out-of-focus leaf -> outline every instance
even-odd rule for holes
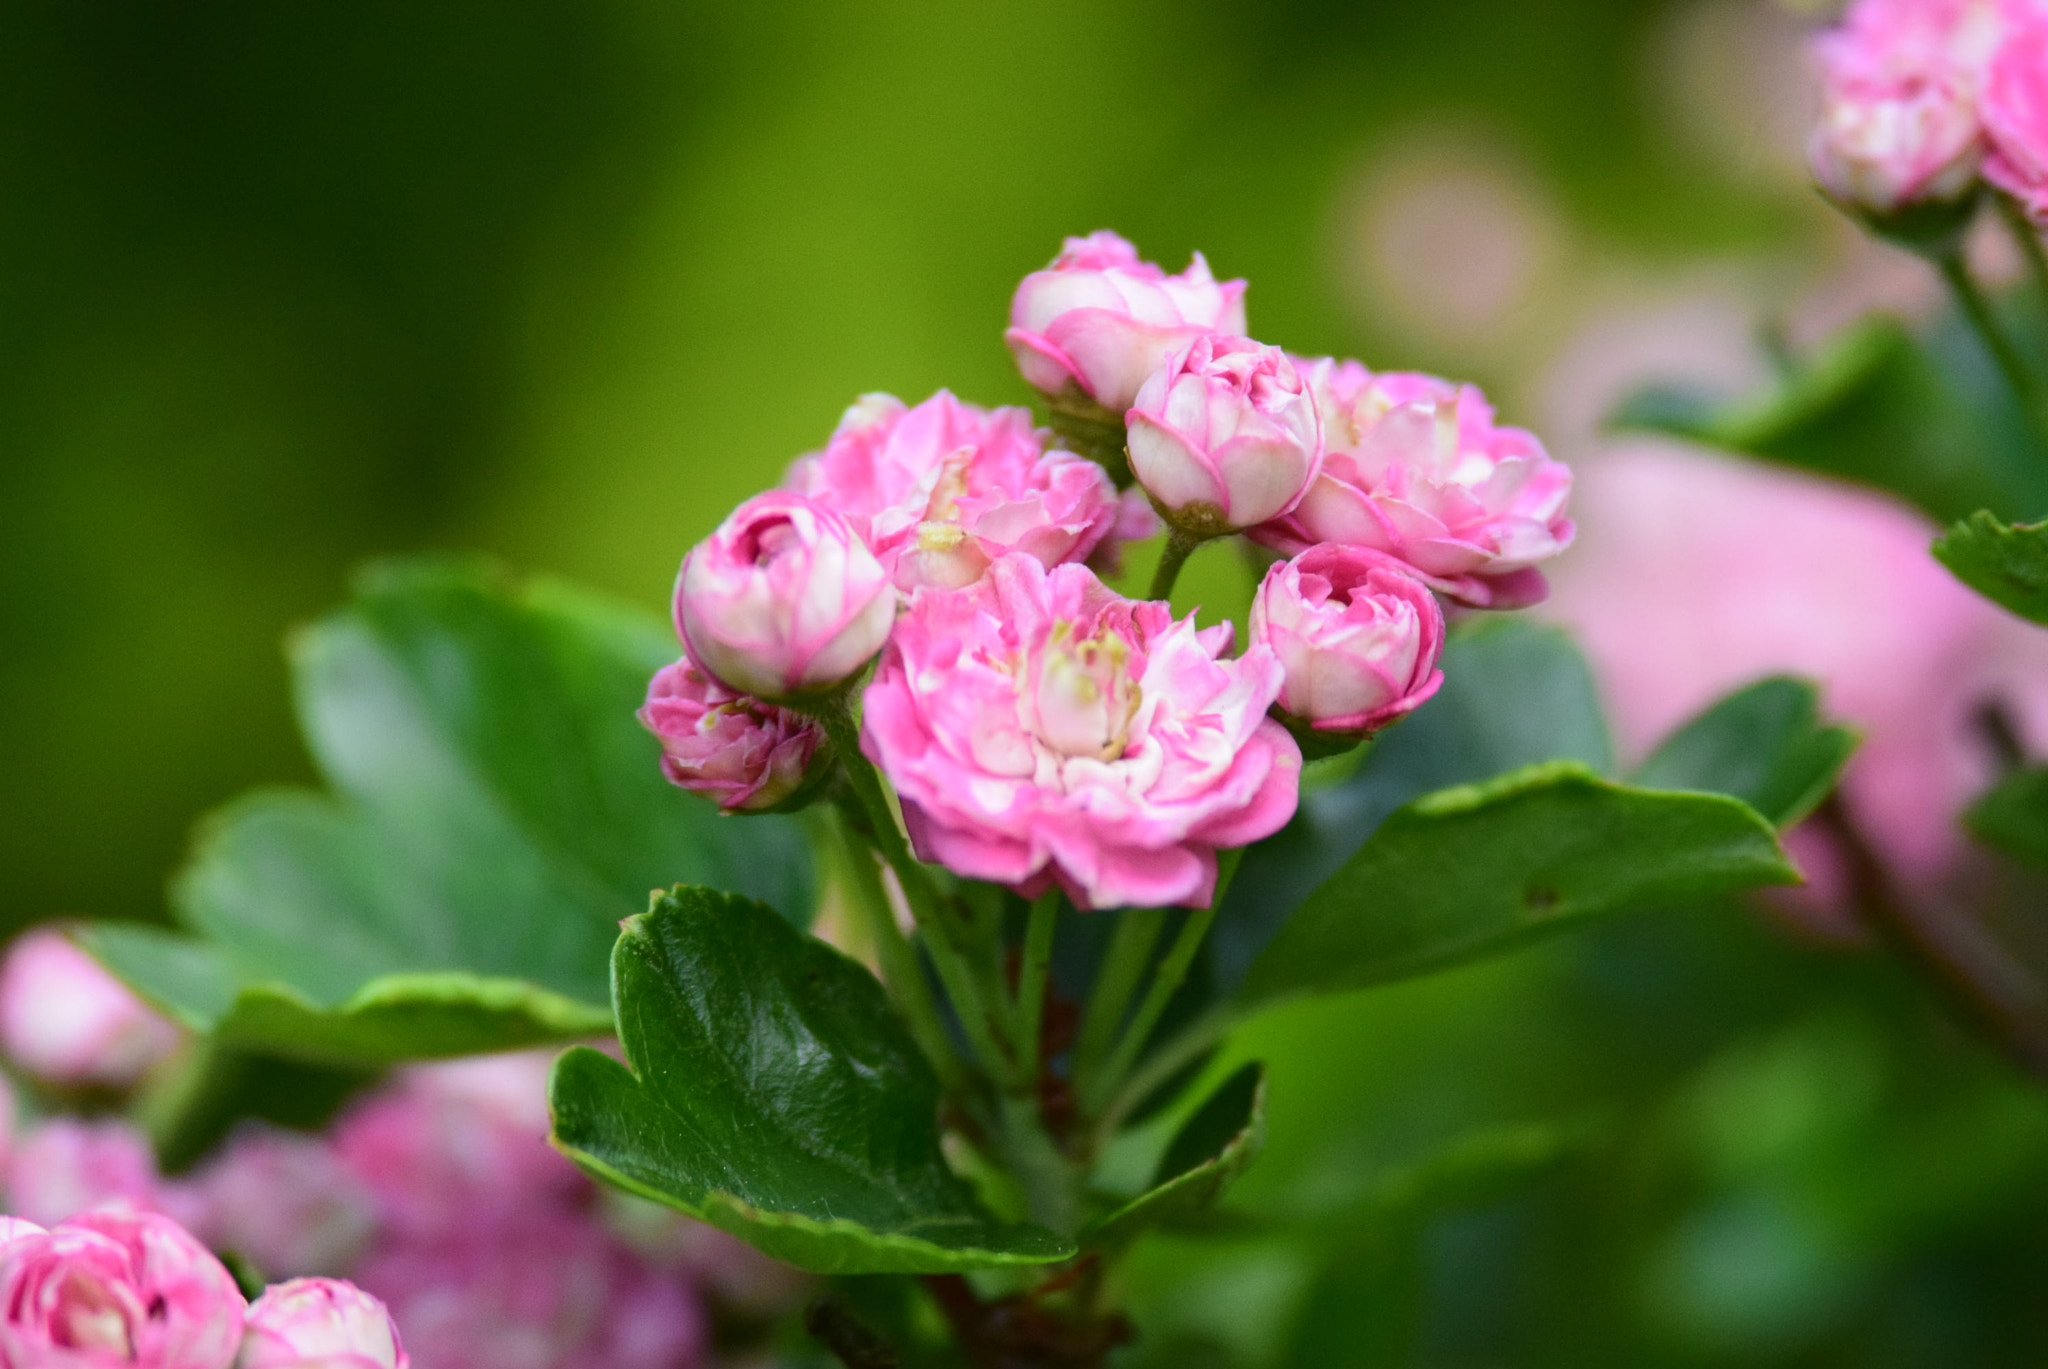
[[[1565,633],[1525,619],[1498,617],[1460,623],[1450,635],[1443,661],[1445,682],[1437,697],[1374,741],[1354,774],[1339,784],[1305,793],[1296,816],[1279,834],[1247,850],[1211,936],[1212,980],[1222,989],[1234,984],[1294,910],[1337,871],[1393,811],[1417,796],[1449,786],[1477,782],[1516,768],[1549,760],[1575,760],[1602,774],[1614,766],[1611,742],[1586,662]]]
[[[1976,840],[2020,858],[2048,865],[2048,768],[2033,768],[2016,771],[1979,797],[1964,814],[1964,825]]]
[[[1170,1222],[1210,1207],[1255,1158],[1264,1141],[1264,1068],[1255,1062],[1247,1064],[1225,1080],[1180,1129],[1168,1147],[1147,1190],[1096,1222],[1081,1238],[1086,1247],[1119,1246],[1150,1226]]]
[[[1946,523],[1980,507],[2026,510],[2048,507],[2048,465],[2021,411],[1983,348],[1956,316],[1946,313],[1916,335],[1891,318],[1871,317],[1849,328],[1765,395],[1729,403],[1668,386],[1651,387],[1626,399],[1608,419],[1614,428],[1660,433],[1890,489]]]
[[[1932,545],[1933,554],[1970,588],[2010,611],[2039,624],[2048,625],[2048,523],[2015,526],[2006,524],[1982,509],[1954,525]]]
[[[628,923],[614,953],[612,985],[626,1065],[588,1047],[573,1048],[558,1061],[549,1089],[556,1145],[594,1176],[712,1223],[791,1263],[822,1273],[932,1273],[1056,1261],[1073,1255],[1073,1245],[1041,1227],[1001,1223],[980,1207],[967,1185],[947,1168],[939,1148],[936,1077],[892,1012],[882,988],[863,967],[749,899],[679,887]]]
[[[1854,729],[1820,722],[1817,689],[1810,681],[1772,676],[1722,698],[1667,737],[1633,774],[1630,782],[1644,788],[1711,792],[1736,796],[1780,828],[1798,822],[1825,798],[1860,739]]]
[[[1797,882],[1768,822],[1739,800],[1718,795],[1643,790],[1612,783],[1576,762],[1549,762],[1482,783],[1437,791],[1402,807],[1296,911],[1252,965],[1234,997],[1240,1009],[1306,994],[1338,992],[1418,975],[1575,925],[1595,915],[1659,900],[1710,896],[1768,884]]]
[[[244,1048],[345,1065],[490,1050],[588,1035],[609,1025],[607,962],[618,923],[643,906],[649,889],[684,880],[753,893],[796,915],[810,907],[808,854],[800,832],[787,818],[728,819],[661,778],[657,745],[633,718],[648,678],[676,649],[660,622],[546,581],[518,585],[474,562],[418,561],[378,565],[361,577],[354,601],[293,640],[300,715],[313,753],[334,792],[262,791],[232,804],[204,824],[193,859],[174,884],[174,905],[191,939],[136,929],[102,929],[91,944],[113,969],[180,1021]]]

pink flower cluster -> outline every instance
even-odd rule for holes
[[[408,1369],[410,1361],[386,1306],[350,1283],[329,1279],[300,1279],[272,1287],[250,1305],[223,1264],[173,1219],[132,1209],[108,1209],[81,1214],[48,1228],[17,1218],[0,1218],[0,1369]]]
[[[798,460],[785,487],[749,499],[683,561],[674,612],[687,657],[655,678],[641,719],[661,738],[667,776],[737,812],[790,803],[819,763],[822,715],[878,654],[881,660],[862,696],[861,749],[895,787],[911,844],[920,858],[1030,894],[1058,886],[1080,907],[1204,905],[1213,897],[1218,851],[1267,837],[1294,813],[1305,737],[1320,751],[1351,744],[1423,703],[1436,690],[1444,624],[1436,593],[1472,607],[1520,607],[1544,596],[1541,564],[1570,544],[1569,475],[1528,432],[1498,425],[1479,391],[1421,374],[1374,374],[1355,361],[1305,360],[1244,335],[1243,281],[1218,284],[1201,258],[1171,276],[1111,232],[1075,239],[1016,290],[1007,342],[1054,414],[1100,455],[1100,432],[1124,431],[1133,488],[1120,493],[1108,469],[1062,448],[1021,409],[982,410],[943,391],[914,408],[883,395],[857,402],[821,452]],[[1162,603],[1130,600],[1102,583],[1125,539],[1150,534],[1144,503],[1172,528],[1171,558],[1203,539],[1239,533],[1286,556],[1260,587],[1249,644],[1234,656],[1229,627],[1200,629]]]
[[[1854,0],[1840,25],[1822,35],[1814,44],[1823,82],[1823,112],[1809,144],[1809,159],[1817,182],[1838,204],[1881,220],[1922,205],[1964,204],[1984,178],[2009,194],[2038,221],[2048,225],[2048,9],[2037,0]]]
[[[296,1278],[257,1302],[266,1331],[245,1339],[237,1369],[396,1369],[406,1358],[345,1357],[335,1343],[287,1336],[331,1303],[332,1319],[361,1329],[370,1294],[392,1309],[416,1369],[690,1369],[708,1357],[709,1304],[780,1307],[797,1289],[792,1275],[722,1234],[671,1214],[639,1211],[605,1195],[546,1143],[545,1052],[411,1068],[349,1109],[325,1136],[250,1126],[189,1177],[163,1178],[145,1141],[125,1123],[54,1117],[33,1124],[15,1141],[4,1175],[8,1209],[42,1224],[147,1220],[153,1232],[177,1222],[213,1249],[235,1251],[266,1275]],[[178,1367],[228,1362],[137,1357],[135,1363]],[[365,1293],[336,1294],[331,1276],[344,1276]],[[72,1361],[9,1360],[0,1352],[0,1369]],[[87,1358],[78,1369],[132,1362]]]

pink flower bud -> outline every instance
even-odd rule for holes
[[[1562,551],[1571,541],[1574,526],[1565,513],[1572,483],[1569,468],[1551,459],[1535,436],[1521,429],[1495,426],[1493,410],[1478,389],[1415,373],[1370,374],[1356,362],[1305,363],[1323,415],[1327,448],[1319,474],[1294,510],[1251,531],[1252,539],[1290,556],[1326,541],[1382,551],[1406,563],[1433,587],[1470,606],[1497,608],[1521,607],[1542,600],[1548,588],[1536,565]]]
[[[1264,645],[1229,659],[1230,625],[1204,630],[1173,618],[1169,605],[1122,600],[1080,565],[1046,569],[1028,555],[999,560],[984,579],[962,590],[923,589],[914,596],[864,697],[863,748],[897,787],[912,843],[922,858],[1035,895],[1058,883],[1082,907],[1205,905],[1213,894],[1217,850],[1257,840],[1282,826],[1295,810],[1301,761],[1295,741],[1265,714],[1281,685],[1280,663]]]
[[[1139,259],[1133,246],[1112,232],[1102,231],[1085,238],[1069,238],[1049,268],[1026,276],[1013,299],[1010,328],[1005,334],[1026,381],[1049,396],[1092,402],[1114,419],[1129,409],[1147,376],[1200,335],[1211,332],[1244,333],[1243,280],[1217,284],[1199,252],[1184,273],[1170,277],[1156,265]]]
[[[676,786],[713,797],[727,813],[772,809],[800,790],[824,733],[817,724],[801,715],[726,689],[685,658],[661,669],[652,680],[639,720],[662,741],[664,774]]]
[[[0,1045],[24,1069],[54,1084],[126,1088],[179,1045],[180,1033],[53,926],[26,932],[13,944],[0,971]]]
[[[385,1304],[344,1280],[304,1277],[269,1287],[247,1311],[245,1337],[235,1369],[408,1369],[410,1362]]]
[[[1199,338],[1147,378],[1127,416],[1132,471],[1166,519],[1186,531],[1205,536],[1249,527],[1279,516],[1294,508],[1319,470],[1323,454],[1323,430],[1316,403],[1292,361],[1281,350],[1244,338],[1218,335]]]
[[[1443,682],[1438,664],[1444,640],[1443,615],[1430,591],[1395,559],[1363,548],[1321,545],[1270,568],[1249,611],[1250,639],[1272,649],[1285,671],[1278,707],[1322,733],[1362,735],[1382,728],[1432,697]]]
[[[1986,178],[2015,199],[2038,226],[2048,227],[2048,15],[2033,11],[2003,43],[1991,65],[1980,111],[1991,149],[1983,167]]]
[[[686,557],[679,575],[674,606],[677,629],[691,659],[709,675],[734,690],[772,701],[835,687],[861,670],[887,639],[895,614],[895,595],[885,571],[843,516],[791,490],[771,490],[746,501]]]
[[[869,395],[849,409],[825,450],[801,459],[791,469],[789,485],[846,517],[905,593],[924,583],[956,588],[978,578],[992,561],[1013,551],[1027,552],[1048,566],[1090,558],[1117,526],[1117,492],[1100,465],[1067,451],[1047,449],[1048,432],[1034,428],[1029,412],[1018,407],[984,410],[942,391],[912,409],[888,395]]]
[[[246,1303],[226,1268],[173,1221],[153,1214],[101,1212],[77,1217],[46,1232],[22,1233],[0,1247],[0,1369],[230,1369],[240,1342]]]
[[[1816,40],[1815,51],[1822,70],[1823,111],[1808,146],[1809,163],[1820,187],[1842,207],[1881,220],[1913,207],[1958,201],[1975,187],[1984,146],[1976,105],[1986,64],[2003,28],[1996,0],[1861,0],[1849,9],[1842,24]]]
[[[43,1224],[59,1222],[92,1208],[115,1204],[144,1209],[159,1208],[166,1196],[150,1146],[135,1129],[121,1121],[87,1122],[59,1115],[34,1125],[18,1140],[8,1161],[6,1176],[7,1205],[17,1214]]]

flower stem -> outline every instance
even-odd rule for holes
[[[843,810],[835,824],[841,836],[848,874],[853,886],[852,899],[875,951],[885,985],[914,1038],[949,1092],[959,1092],[965,1083],[964,1067],[946,1030],[914,947],[898,926],[882,883],[874,850],[860,836],[855,824]]]
[[[1078,1095],[1088,1097],[1092,1078],[1113,1044],[1131,998],[1149,963],[1166,917],[1161,909],[1128,909],[1122,912],[1090,996],[1074,1055],[1073,1081]]]
[[[1105,1138],[1112,1135],[1130,1113],[1157,1089],[1221,1041],[1236,1019],[1231,1014],[1220,1009],[1212,1009],[1173,1034],[1159,1049],[1143,1061],[1114,1095],[1096,1125],[1097,1135]]]
[[[1029,913],[1016,998],[1016,1040],[1013,1044],[1019,1067],[1017,1077],[1021,1090],[1034,1092],[1039,1071],[1044,1002],[1061,893],[1056,889],[1032,903]]]
[[[1989,301],[1970,274],[1962,253],[1958,250],[1939,257],[1937,264],[1961,312],[1999,368],[2037,439],[2048,441],[2040,395],[2035,381],[2010,339],[1995,317]]]
[[[1182,567],[1194,549],[1200,544],[1200,540],[1173,527],[1169,527],[1168,537],[1148,593],[1148,599],[1155,601],[1168,600]]]
[[[2040,308],[2048,312],[2048,246],[2044,246],[2041,233],[2028,218],[2025,212],[2012,197],[2001,193],[1995,196],[1999,211],[2019,246]]]
[[[894,875],[913,916],[923,934],[924,945],[953,1005],[978,1063],[991,1075],[1001,1079],[1006,1056],[995,1036],[992,1009],[964,958],[957,939],[965,927],[962,917],[944,906],[924,869],[909,850],[875,769],[860,750],[857,729],[848,704],[852,690],[843,690],[811,703],[806,710],[822,724],[868,823],[869,835]]]
[[[1135,1062],[1175,994],[1179,991],[1217,913],[1214,901],[1209,907],[1189,912],[1136,1013],[1100,1074],[1090,1081],[1090,1091],[1082,1096],[1084,1108],[1091,1112],[1114,1096],[1114,1091]]]

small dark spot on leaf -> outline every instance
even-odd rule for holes
[[[1547,913],[1556,909],[1561,900],[1560,894],[1553,888],[1543,885],[1531,885],[1524,891],[1524,904],[1532,912]]]

